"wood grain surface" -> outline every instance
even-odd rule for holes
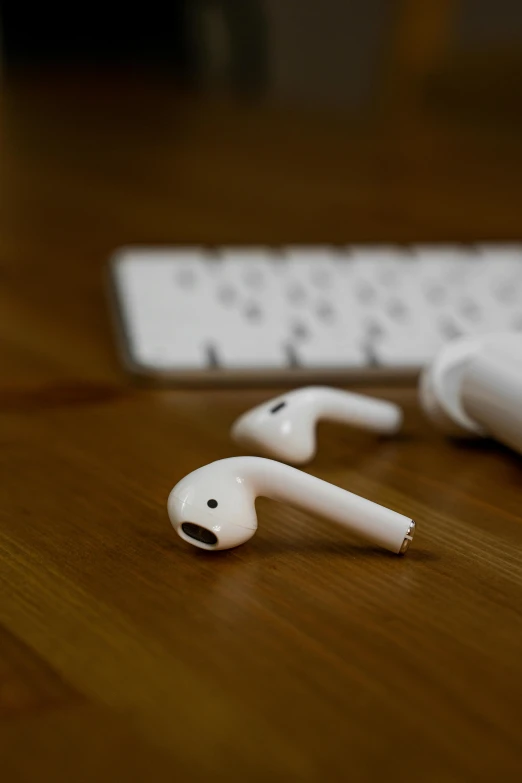
[[[172,533],[166,514],[167,493],[182,476],[203,464],[238,453],[227,435],[235,416],[266,397],[266,390],[154,390],[134,387],[117,364],[102,283],[105,260],[114,247],[131,242],[319,242],[520,238],[522,139],[520,128],[471,123],[462,118],[372,119],[197,99],[159,82],[108,76],[33,76],[5,83],[2,93],[0,271],[1,282],[0,487],[0,753],[2,781],[224,780],[231,781],[520,781],[522,774],[522,460],[498,445],[448,443],[422,420],[413,388],[368,389],[405,406],[405,427],[399,438],[387,439],[320,424],[318,457],[307,471],[416,518],[418,531],[411,551],[402,559],[353,541],[335,526],[266,500],[258,502],[259,532],[245,547],[212,555],[186,545]]]

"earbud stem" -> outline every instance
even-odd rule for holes
[[[362,538],[397,554],[406,552],[413,535],[415,524],[412,519],[306,473],[286,465],[265,459],[243,457],[244,472],[248,474],[256,495],[266,496],[336,522]]]
[[[383,434],[393,434],[400,429],[403,417],[401,408],[394,403],[354,393],[328,387],[320,388],[320,395],[317,393],[318,418],[352,425]]]

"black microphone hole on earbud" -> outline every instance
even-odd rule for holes
[[[211,531],[194,523],[184,522],[181,526],[182,530],[187,536],[207,545],[216,545],[218,542],[217,536]]]

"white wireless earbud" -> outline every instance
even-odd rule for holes
[[[173,527],[182,539],[198,547],[209,550],[220,550],[235,547],[249,540],[258,528],[254,500],[259,496],[269,497],[331,520],[370,542],[398,554],[406,552],[415,531],[415,523],[409,518],[296,469],[275,461],[256,457],[238,457],[220,460],[195,470],[179,482],[171,491],[168,500],[168,514]]]
[[[402,411],[400,407],[390,402],[332,388],[311,386],[299,389],[269,401],[243,414],[234,424],[231,431],[232,437],[238,444],[255,452],[294,464],[302,464],[311,460],[316,453],[316,426],[319,419],[340,422],[384,434],[392,434],[398,431],[402,423]]]

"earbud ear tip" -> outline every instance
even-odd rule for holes
[[[311,452],[290,454],[281,455],[283,454],[278,454],[277,457],[282,462],[288,462],[289,465],[306,465],[307,463],[312,461],[315,456],[315,450]]]
[[[304,448],[302,447],[293,447],[285,448],[289,444],[279,445],[279,448],[271,448],[269,452],[266,448],[265,451],[265,455],[282,462],[296,466],[302,466],[312,461],[316,453],[315,443],[313,446]]]
[[[246,437],[245,429],[244,424],[241,417],[234,422],[231,428],[230,433],[231,438],[239,445],[243,445],[243,442]]]
[[[238,420],[233,425],[230,431],[230,435],[232,439],[237,445],[247,449],[256,447],[256,439],[242,421]]]
[[[315,442],[305,444],[298,444],[282,441],[280,443],[278,438],[272,435],[272,437],[263,437],[264,432],[261,434],[249,431],[248,428],[241,426],[241,422],[237,422],[232,428],[231,435],[234,441],[238,446],[251,451],[255,454],[293,465],[303,465],[309,462],[314,458],[316,451],[316,446]],[[240,423],[240,427],[235,425]]]

